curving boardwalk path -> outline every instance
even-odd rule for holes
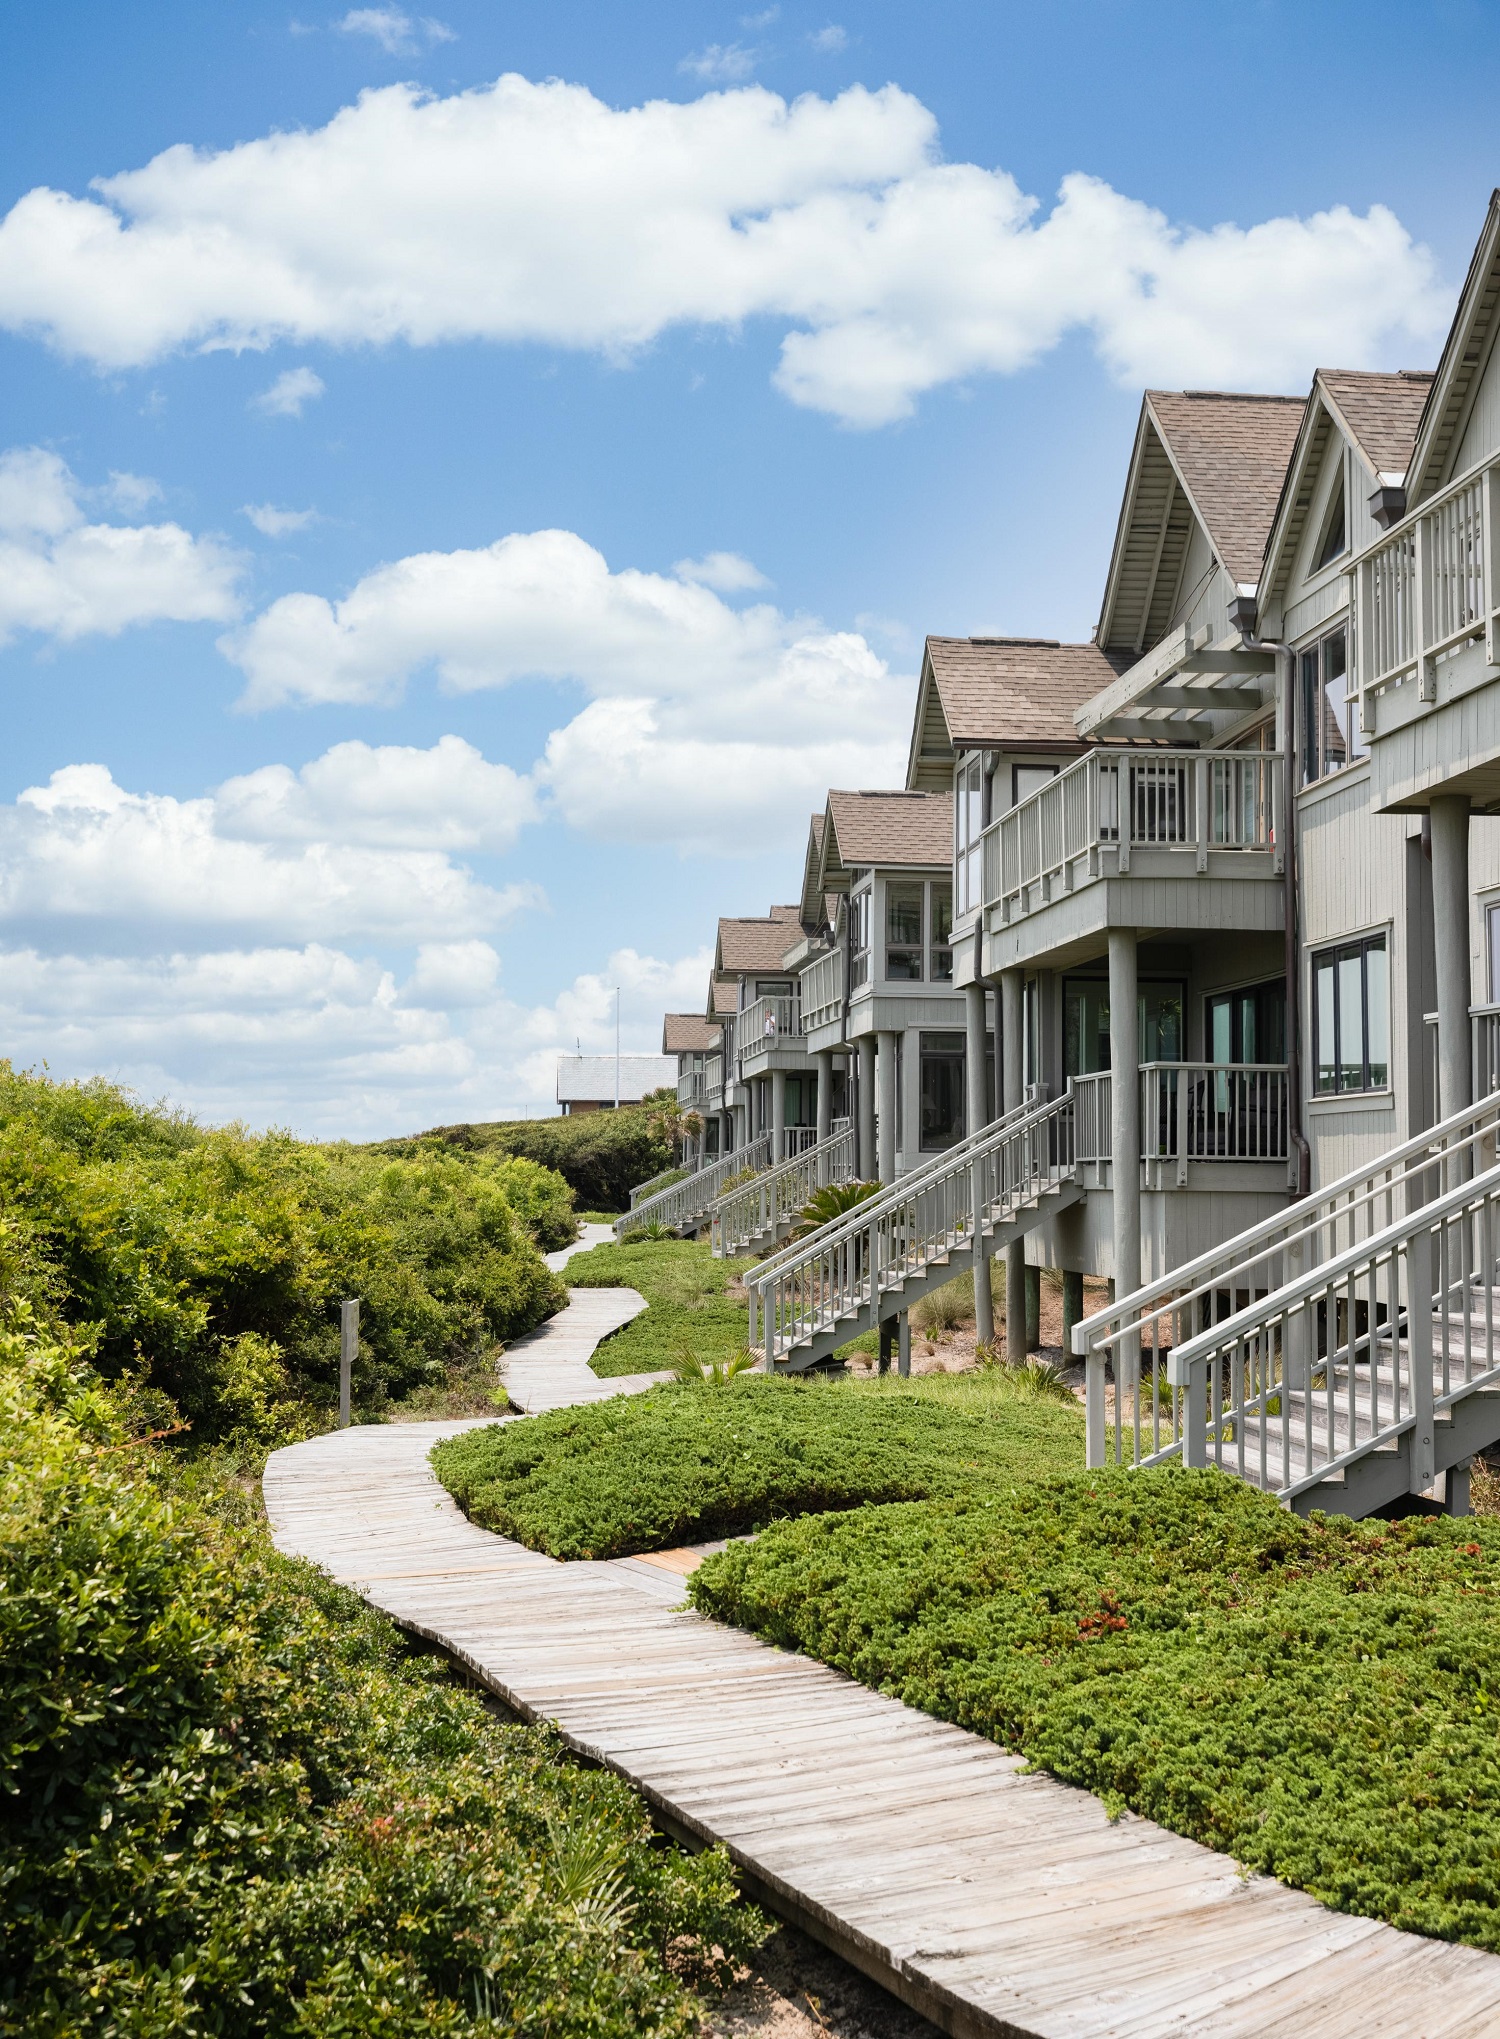
[[[446,1649],[521,1716],[556,1721],[570,1747],[630,1780],[669,1829],[692,1841],[725,1841],[755,1893],[951,2033],[1086,2039],[1213,2035],[1218,2039],[1457,2039],[1500,2028],[1500,1959],[1340,1915],[1265,1878],[1241,1879],[1232,1862],[1129,1815],[1112,1824],[1095,1798],[1035,1774],[991,1743],[854,1684],[831,1670],[678,1608],[687,1556],[564,1565],[471,1525],[433,1478],[426,1459],[432,1442],[471,1423],[367,1426],[330,1434],[272,1455],[263,1488],[277,1546],[317,1562],[409,1629]],[[623,1299],[623,1291],[577,1291],[578,1297]],[[573,1319],[573,1349],[587,1331]]]

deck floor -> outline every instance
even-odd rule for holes
[[[275,1453],[265,1472],[265,1498],[278,1547],[317,1562],[403,1625],[448,1651],[521,1716],[555,1721],[569,1746],[630,1780],[668,1828],[691,1841],[723,1840],[757,1894],[952,2034],[1046,2035],[1046,2039],[1149,2039],[1148,2035],[1435,2039],[1500,2029],[1500,1959],[1333,1912],[1267,1878],[1240,1876],[1233,1862],[1128,1814],[1113,1824],[1096,1798],[1026,1769],[994,1744],[681,1607],[682,1573],[675,1562],[559,1563],[469,1524],[426,1464],[430,1445],[466,1422],[354,1427]]]

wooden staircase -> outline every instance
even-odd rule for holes
[[[825,1139],[758,1175],[754,1180],[722,1193],[709,1212],[713,1256],[728,1257],[767,1251],[787,1235],[816,1189],[853,1180],[856,1162],[856,1145],[853,1127],[846,1119]]]
[[[688,1237],[702,1228],[727,1182],[747,1172],[758,1173],[771,1166],[771,1136],[765,1134],[676,1182],[645,1197],[612,1223],[617,1241],[652,1224]]]
[[[898,1314],[973,1265],[976,1241],[991,1255],[1081,1197],[1074,1159],[1074,1096],[1071,1088],[1060,1100],[1020,1108],[976,1133],[851,1212],[761,1263],[745,1276],[750,1308],[750,1342],[767,1371],[798,1372],[829,1365],[848,1340]]]
[[[1089,1464],[1213,1466],[1274,1493],[1291,1508],[1365,1515],[1410,1495],[1430,1494],[1443,1474],[1447,1506],[1467,1506],[1467,1461],[1500,1438],[1500,1169],[1496,1162],[1500,1099],[1492,1096],[1155,1283],[1076,1327],[1075,1344],[1087,1366]]]

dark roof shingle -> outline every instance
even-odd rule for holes
[[[953,800],[952,792],[834,791],[829,793],[828,810],[834,841],[827,846],[831,858],[835,845],[840,866],[846,870],[856,866],[943,866],[952,862]]]
[[[1405,474],[1414,446],[1418,424],[1434,378],[1431,372],[1406,371],[1387,373],[1320,369],[1318,377],[1370,465],[1377,472]]]
[[[718,1040],[718,1026],[701,1014],[668,1013],[663,1016],[663,1054],[704,1052]]]
[[[1253,587],[1258,581],[1264,552],[1305,408],[1305,398],[1190,391],[1175,392],[1148,390],[1146,402],[1222,565],[1237,583]]]
[[[800,906],[795,905],[772,906],[766,917],[722,918],[718,925],[719,966],[722,973],[735,974],[764,970],[782,971],[784,953],[799,937],[801,930]]]
[[[1124,664],[1092,643],[1070,644],[1038,639],[928,637],[927,652],[949,736],[955,749],[1036,744],[1078,746],[1074,712],[1117,677]]]

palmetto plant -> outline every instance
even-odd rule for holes
[[[555,1882],[561,1896],[584,1926],[617,1930],[628,1923],[636,1907],[628,1895],[624,1872],[628,1852],[627,1843],[602,1820],[579,1817],[565,1824],[550,1819],[548,1825]]]
[[[876,1181],[864,1182],[853,1181],[816,1189],[797,1215],[796,1223],[788,1236],[788,1244],[802,1239],[829,1223],[848,1214],[881,1191],[883,1185]]]
[[[696,1139],[702,1134],[703,1122],[700,1114],[683,1108],[673,1093],[664,1091],[652,1097],[647,1122],[649,1130],[667,1145],[675,1158],[680,1158],[687,1141]]]
[[[684,1345],[679,1347],[673,1361],[672,1370],[679,1381],[717,1387],[723,1386],[739,1374],[753,1370],[758,1363],[757,1356],[746,1346],[729,1355],[706,1364],[694,1348]]]

